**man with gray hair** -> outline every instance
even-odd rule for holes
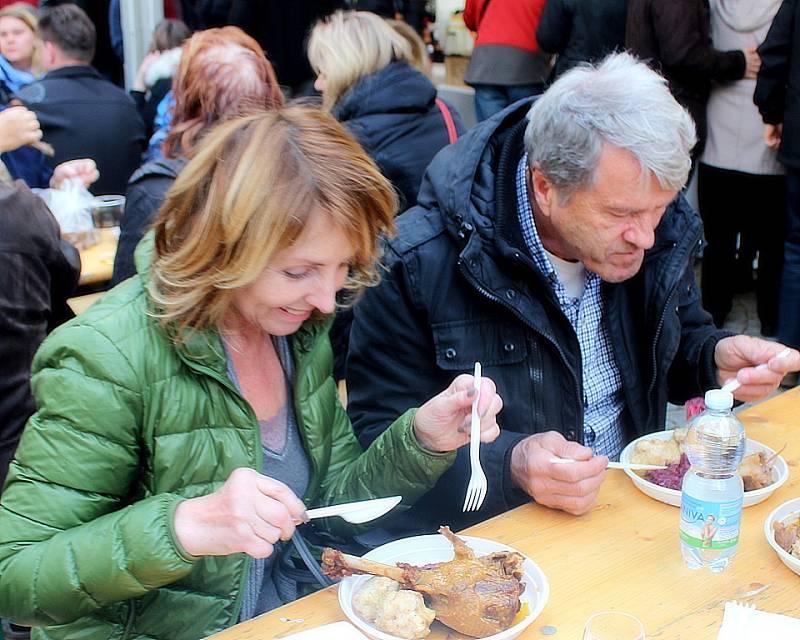
[[[489,480],[487,498],[479,512],[461,513],[470,472],[467,450],[460,450],[455,464],[410,511],[386,518],[382,526],[392,537],[434,531],[442,522],[459,529],[529,500],[578,515],[590,510],[595,501],[608,464],[631,439],[665,427],[667,401],[682,402],[737,376],[742,384],[735,397],[751,401],[776,388],[786,371],[800,369],[800,352],[776,359],[783,345],[718,331],[700,305],[691,264],[702,243],[702,223],[680,192],[687,179],[696,132],[690,116],[672,97],[663,78],[628,54],[613,54],[598,65],[578,67],[565,74],[535,103],[519,103],[475,128],[436,156],[424,179],[417,206],[398,219],[398,236],[386,245],[387,269],[379,286],[369,291],[355,309],[348,363],[349,413],[363,446],[369,444],[399,414],[480,361],[504,400],[499,439],[481,447],[481,460]],[[572,458],[573,464],[552,464],[552,458]]]

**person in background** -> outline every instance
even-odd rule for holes
[[[0,105],[8,105],[12,95],[24,86],[34,81],[43,71],[41,60],[41,48],[42,44],[37,35],[37,19],[31,6],[21,2],[17,2],[0,9]]]
[[[400,196],[400,212],[416,204],[418,190],[424,171],[436,153],[464,130],[459,116],[453,108],[436,102],[436,89],[427,77],[414,68],[411,47],[386,21],[372,13],[360,11],[339,11],[316,24],[311,33],[308,46],[309,61],[317,74],[315,86],[323,95],[323,107],[344,123],[375,161],[383,173],[394,185]]]
[[[757,310],[763,336],[776,336],[786,222],[785,205],[786,192],[784,172],[775,151],[762,140],[763,124],[753,99],[756,83],[754,79],[742,79],[734,82],[713,85],[707,107],[708,135],[706,148],[698,166],[698,198],[707,244],[703,252],[701,286],[703,305],[711,314],[717,326],[722,328],[731,309],[736,286],[737,256],[749,245],[758,251],[758,272],[756,292]],[[746,49],[760,44],[764,39],[782,0],[755,0],[745,3],[735,0],[714,0],[711,4],[711,32],[715,45],[727,50]],[[741,257],[748,272],[752,272],[753,254],[748,253]]]
[[[281,86],[285,88],[286,93],[293,97],[315,95],[313,84],[315,76],[307,57],[306,44],[309,31],[318,20],[343,7],[344,0],[304,0],[300,2],[286,2],[286,0],[232,0],[228,20],[229,24],[238,26],[257,40],[272,63]]]
[[[112,286],[135,275],[134,250],[153,220],[169,188],[203,137],[219,122],[266,109],[276,108],[283,104],[283,97],[272,67],[257,42],[237,27],[224,27],[196,32],[184,45],[180,65],[173,80],[173,98],[175,102],[170,129],[163,146],[163,157],[146,163],[133,174],[128,187],[119,243],[115,257]]]
[[[744,78],[755,78],[761,61],[753,46],[742,50],[723,51],[715,49],[710,37],[709,0],[629,0],[625,41],[627,50],[650,64],[666,78],[674,96],[691,114],[697,128],[697,143],[692,152],[693,163],[702,155],[707,135],[706,104],[713,83],[731,82]]]
[[[467,454],[460,451],[454,464],[408,514],[387,518],[382,527],[392,538],[434,531],[444,521],[460,529],[529,501],[577,515],[591,510],[604,479],[607,460],[616,458],[626,443],[643,434],[664,429],[668,400],[681,403],[736,376],[742,385],[735,395],[741,400],[757,399],[776,387],[785,373],[800,368],[800,352],[776,359],[784,346],[749,336],[734,336],[716,329],[701,305],[694,279],[694,258],[701,246],[702,224],[681,193],[688,176],[695,135],[690,115],[672,97],[663,78],[629,54],[621,52],[593,66],[578,66],[563,75],[541,96],[478,125],[437,156],[426,173],[418,206],[397,218],[398,234],[385,248],[386,270],[378,287],[368,290],[354,309],[347,366],[348,411],[362,446],[369,446],[403,410],[480,361],[506,403],[500,422],[505,426],[498,440],[481,448],[481,460],[488,479],[488,494],[479,512],[460,511],[471,471]],[[576,459],[572,464],[551,464],[555,457]]]
[[[536,31],[546,0],[466,0],[463,16],[464,23],[468,29],[477,33],[474,49],[463,82],[474,87],[476,115],[478,121],[485,120],[520,99],[541,93],[550,72],[550,56],[542,51],[536,39]]]
[[[151,137],[154,131],[154,122],[158,106],[171,89],[173,77],[179,66],[183,43],[191,36],[190,30],[181,20],[165,19],[156,26],[148,51],[141,63],[130,91],[145,124],[147,139]]]
[[[552,76],[556,78],[574,66],[582,62],[593,62],[601,59],[612,52],[624,49],[627,6],[628,0],[547,0],[536,33],[538,44],[543,51],[557,55]]]
[[[429,78],[431,74],[431,61],[425,44],[418,32],[409,24],[402,20],[389,19],[387,22],[399,35],[405,39],[410,48],[410,54],[409,63],[415,68]]]
[[[397,200],[392,188],[363,150],[331,116],[313,107],[291,106],[222,123],[207,135],[172,187],[153,230],[137,250],[137,275],[49,337],[38,352],[32,368],[37,411],[27,424],[0,499],[0,616],[34,626],[34,640],[115,637],[197,640],[296,598],[300,587],[290,576],[293,546],[303,544],[305,508],[399,494],[406,509],[452,465],[455,450],[467,443],[474,382],[470,375],[458,377],[417,409],[410,409],[366,451],[357,442],[331,376],[332,357],[327,332],[339,288],[357,289],[375,280],[381,235],[392,232]],[[500,433],[495,416],[503,406],[491,380],[483,377],[480,390],[481,439],[488,443]],[[353,528],[333,518],[324,525],[346,536]]]
[[[53,146],[56,155],[49,160],[52,166],[71,159],[88,157],[96,161],[101,177],[92,187],[93,194],[123,194],[129,178],[139,164],[145,140],[144,125],[133,100],[122,90],[103,78],[89,63],[93,56],[95,44],[95,29],[87,15],[77,5],[65,4],[43,11],[39,19],[39,34],[43,41],[43,60],[47,73],[43,78],[22,88],[16,95],[28,108],[35,112],[41,125],[44,140]]]
[[[800,41],[796,32],[800,25],[800,2],[796,0],[783,0],[764,41],[758,50],[763,62],[757,80],[754,99],[764,123],[764,139],[767,145],[776,150],[778,159],[785,167],[787,194],[787,233],[784,248],[784,261],[780,292],[777,333],[779,340],[795,348],[800,347],[800,260]]]

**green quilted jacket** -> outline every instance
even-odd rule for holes
[[[84,314],[55,331],[36,353],[32,383],[39,411],[28,421],[0,501],[0,617],[35,626],[34,639],[92,639],[154,638],[168,640],[197,640],[236,623],[240,611],[243,585],[252,560],[242,553],[223,557],[190,557],[177,543],[172,526],[174,511],[181,500],[207,494],[218,488],[236,467],[261,468],[260,436],[255,414],[229,378],[223,348],[217,333],[196,334],[177,350],[147,311],[149,301],[143,287],[152,250],[152,239],[145,239],[136,255],[140,276],[118,286]],[[418,445],[411,428],[413,411],[408,411],[364,453],[338,400],[332,374],[332,355],[326,326],[308,323],[292,339],[296,369],[294,402],[300,430],[311,465],[310,483],[304,499],[309,507],[342,501],[400,494],[408,505],[431,488],[455,457],[427,452]]]

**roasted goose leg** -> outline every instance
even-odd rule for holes
[[[404,588],[415,590],[425,595],[440,622],[461,633],[478,638],[498,633],[510,627],[520,608],[520,595],[525,589],[521,581],[523,557],[516,552],[499,552],[476,558],[474,552],[447,527],[441,527],[439,532],[450,540],[454,547],[455,557],[452,561],[419,567],[399,562],[395,567],[348,555],[332,549],[325,549],[322,558],[323,571],[330,577],[336,578],[357,573],[364,573],[388,577],[401,583]]]

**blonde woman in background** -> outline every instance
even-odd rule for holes
[[[358,445],[331,376],[332,355],[327,333],[339,288],[355,290],[375,280],[380,235],[392,232],[397,198],[367,155],[332,117],[315,108],[292,106],[226,122],[208,134],[171,188],[153,229],[136,251],[138,275],[112,290],[91,309],[53,333],[40,348],[32,368],[37,411],[26,426],[0,501],[0,616],[34,627],[33,640],[120,637],[156,640],[197,640],[297,597],[289,539],[297,546],[306,507],[393,495],[409,505],[430,488],[455,459],[455,450],[467,442],[473,378],[464,374],[417,410],[409,409],[366,452]],[[484,378],[480,395],[482,440],[491,441],[499,434],[495,418],[503,405],[491,381]],[[339,534],[351,531],[338,520]]]
[[[36,32],[38,22],[31,5],[23,2],[17,2],[0,10],[0,92],[0,106],[7,105],[12,95],[22,87],[34,81],[43,71],[40,60],[41,42]]]
[[[400,196],[400,212],[415,205],[423,173],[436,153],[464,131],[460,118],[453,108],[436,101],[436,87],[414,66],[415,60],[410,43],[380,17],[368,12],[339,11],[314,25],[308,45],[309,62],[318,76],[314,86],[323,94],[323,106],[348,128],[375,161],[383,174],[391,181]]]

